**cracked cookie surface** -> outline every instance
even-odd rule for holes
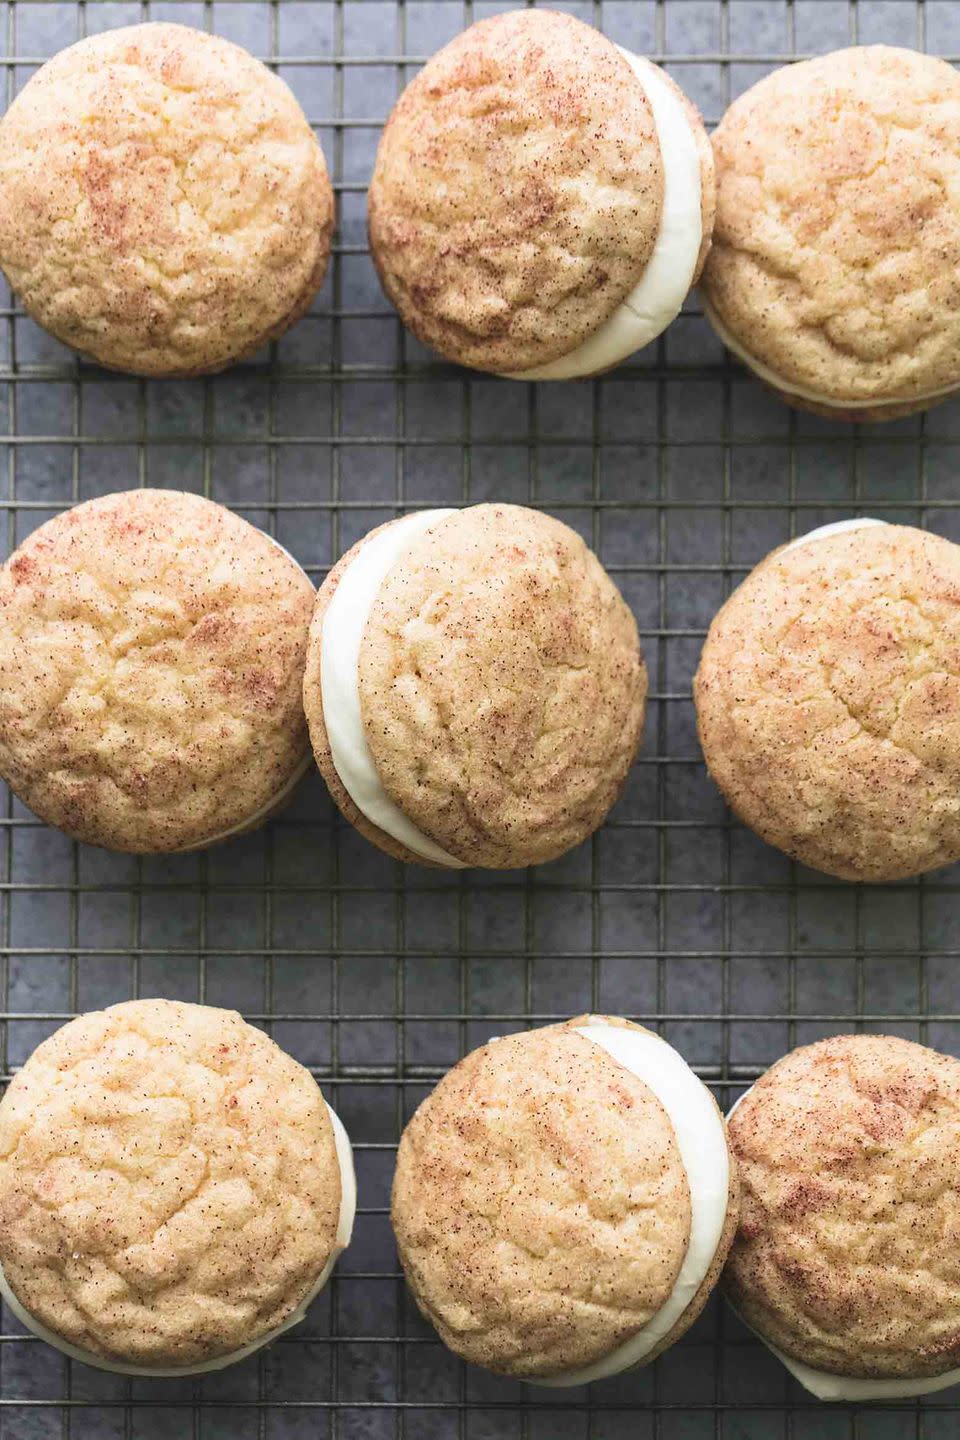
[[[386,576],[370,614],[360,652],[359,686],[366,737],[383,787],[404,814],[448,852],[470,864],[502,869],[543,862],[580,843],[600,825],[622,789],[641,740],[647,682],[634,619],[613,581],[577,533],[541,512],[516,506],[483,504],[460,511],[420,534]]]
[[[850,880],[887,881],[914,875],[960,859],[960,547],[940,537],[909,527],[886,525],[851,530],[773,553],[752,572],[715,617],[705,643],[694,686],[699,735],[709,771],[736,813],[766,840],[811,867]]]
[[[592,1016],[500,1039],[472,1052],[447,1074],[416,1112],[401,1138],[393,1190],[392,1219],[406,1276],[421,1309],[449,1347],[472,1363],[515,1375],[547,1376],[600,1359],[644,1326],[668,1298],[688,1247],[691,1208],[687,1179],[669,1116],[651,1089],[574,1028]]]
[[[247,52],[223,39],[180,25],[158,23],[122,28],[87,38],[54,56],[30,79],[0,122],[0,265],[31,316],[55,336],[111,368],[149,375],[186,375],[219,370],[280,334],[305,311],[324,278],[333,231],[333,196],[322,152],[295,98],[283,82]]]
[[[568,354],[612,314],[641,278],[658,236],[663,190],[662,165],[652,109],[630,65],[609,40],[574,17],[549,11],[517,10],[476,23],[436,54],[405,90],[383,130],[369,193],[370,247],[385,290],[406,324],[421,341],[457,363],[498,372],[527,369]]]
[[[270,538],[218,504],[184,492],[137,490],[92,500],[63,513],[34,531],[0,570],[0,773],[34,813],[77,839],[125,851],[170,851],[199,846],[261,817],[302,770],[309,750],[300,692],[314,588],[301,568]]]
[[[960,1366],[960,1267],[956,1259],[960,1229],[960,1062],[897,1036],[859,1035],[831,1038],[792,1052],[761,1077],[732,1113],[727,1128],[741,1177],[741,1223],[723,1278],[735,1307],[762,1336],[794,1359],[830,1373],[876,1378],[934,1376]]]
[[[836,410],[846,402],[900,403],[899,413],[922,407],[923,398],[960,385],[960,77],[950,64],[909,50],[878,46],[848,49],[780,69],[764,78],[731,105],[714,135],[718,191],[714,241],[702,282],[707,302],[734,343],[786,384],[797,386]],[[882,413],[851,411],[846,418],[883,418]]]
[[[104,1357],[155,1367],[185,1365],[232,1352],[274,1330],[310,1294],[335,1245],[340,1203],[340,1175],[332,1126],[321,1092],[309,1072],[234,1012],[162,1000],[128,1002],[75,1019],[42,1043],[12,1081],[0,1106],[0,1262],[9,1285],[29,1313],[68,1342]]]

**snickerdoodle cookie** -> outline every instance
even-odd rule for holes
[[[647,683],[635,621],[610,577],[577,534],[548,515],[517,506],[485,504],[465,509],[414,513],[375,529],[343,556],[321,587],[311,627],[304,684],[304,704],[317,762],[340,810],[364,835],[396,858],[442,866],[519,867],[551,860],[587,838],[601,823],[619,794],[640,743]]]
[[[950,64],[912,50],[876,46],[847,49],[780,69],[762,79],[731,106],[713,137],[717,171],[717,209],[714,244],[702,281],[708,315],[727,347],[790,403],[848,420],[883,420],[926,408],[960,387],[960,100],[960,76]]]
[[[555,1385],[581,1385],[647,1363],[681,1336],[695,1319],[716,1283],[736,1227],[738,1206],[736,1168],[729,1155],[723,1120],[713,1098],[675,1050],[652,1032],[620,1019],[591,1015],[493,1041],[470,1054],[448,1073],[418,1109],[400,1139],[391,1216],[405,1273],[419,1306],[449,1347],[468,1360],[502,1373]]]
[[[727,1133],[740,1170],[742,1197],[740,1225],[723,1277],[724,1289],[742,1317],[816,1396],[829,1400],[876,1400],[928,1393],[960,1380],[960,1061],[895,1036],[861,1034],[831,1038],[796,1050],[767,1071],[730,1113]]]
[[[30,1329],[71,1356],[102,1368],[145,1374],[172,1374],[214,1369],[240,1359],[300,1320],[351,1237],[356,1198],[349,1140],[308,1071],[232,1010],[147,999],[80,1016],[43,1042],[12,1081],[0,1106],[0,1287],[8,1304]]]
[[[654,339],[674,319],[700,270],[710,243],[715,196],[712,152],[700,116],[673,81],[658,67],[617,47],[597,31],[569,15],[530,9],[509,12],[475,23],[432,58],[402,94],[383,132],[369,194],[370,247],[386,293],[417,338],[456,363],[521,379],[560,379],[603,371]]]
[[[209,499],[177,491],[134,490],[89,501],[59,515],[34,531],[0,570],[0,775],[37,815],[77,839],[119,850],[142,852],[196,849],[257,825],[286,798],[309,764],[309,744],[300,695],[314,588],[301,567],[270,537]]]
[[[849,880],[878,882],[908,877],[960,859],[960,546],[912,527],[861,521],[845,528],[815,532],[774,552],[749,575],[715,617],[706,639],[694,685],[699,733],[708,768],[733,810],[766,840],[811,867]]]
[[[176,24],[155,23],[114,30],[86,38],[52,58],[28,81],[0,123],[0,265],[30,315],[56,337],[108,367],[148,375],[187,375],[215,371],[256,350],[301,317],[322,283],[330,252],[334,201],[323,154],[288,86],[246,51],[218,37]]]

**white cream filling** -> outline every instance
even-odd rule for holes
[[[882,1379],[848,1376],[818,1370],[785,1354],[748,1323],[727,1298],[730,1305],[741,1321],[789,1371],[807,1391],[822,1401],[861,1401],[912,1398],[940,1391],[960,1382],[960,1368],[949,1370],[939,1375],[920,1379],[911,1379],[907,1377]],[[728,1123],[738,1107],[752,1090],[752,1085],[739,1097],[727,1114]]]
[[[175,853],[188,853],[208,847],[253,829],[278,809],[296,788],[311,766],[313,758],[308,746],[301,763],[296,770],[275,794],[272,798],[250,815],[235,824],[190,845],[180,847]],[[258,531],[300,569],[304,569],[291,553],[273,536],[264,530]]]
[[[760,379],[778,391],[834,410],[881,409],[936,400],[953,394],[960,386],[956,384],[923,393],[910,394],[887,399],[837,399],[802,387],[778,375],[733,338],[712,307],[704,300],[704,311],[711,325],[726,348]]]
[[[702,242],[701,164],[697,139],[682,100],[656,65],[618,46],[643,87],[652,110],[663,167],[664,186],[660,224],[654,250],[638,284],[607,320],[568,355],[520,372],[507,373],[504,378],[520,380],[561,380],[593,374],[614,366],[658,337],[677,316],[691,287]]]
[[[95,1368],[115,1373],[148,1377],[172,1377],[206,1373],[219,1370],[245,1359],[303,1320],[309,1306],[326,1285],[338,1257],[350,1242],[356,1210],[356,1184],[351,1145],[345,1129],[335,1112],[327,1105],[332,1124],[341,1181],[341,1199],[335,1243],[326,1265],[308,1295],[282,1324],[250,1344],[206,1362],[180,1367],[149,1367],[113,1360],[75,1346],[49,1329],[28,1312],[14,1294],[0,1267],[0,1294],[12,1313],[36,1336],[74,1360]]]
[[[645,1082],[659,1099],[671,1121],[688,1181],[691,1204],[691,1219],[688,1246],[673,1289],[661,1309],[632,1337],[593,1364],[529,1383],[557,1387],[585,1385],[640,1365],[677,1324],[699,1290],[715,1258],[727,1217],[729,1194],[729,1159],[724,1122],[708,1091],[676,1050],[660,1037],[649,1032],[596,1023],[577,1028],[579,1033],[601,1047],[619,1064]]]
[[[960,1382],[960,1368],[935,1376],[919,1379],[900,1378],[880,1379],[846,1376],[819,1371],[788,1356],[759,1336],[768,1349],[776,1356],[807,1391],[822,1401],[877,1401],[915,1397],[937,1392]]]
[[[401,811],[384,790],[366,739],[362,718],[358,670],[361,645],[368,619],[386,575],[422,531],[456,512],[452,509],[437,509],[408,515],[385,527],[381,532],[365,542],[343,573],[325,614],[322,627],[320,679],[324,721],[334,767],[351,800],[369,821],[415,854],[449,868],[465,868],[464,864],[425,834]]]
[[[791,541],[779,552],[779,557],[800,546],[832,535],[867,527],[884,526],[887,522],[868,517],[857,517],[829,523]]]

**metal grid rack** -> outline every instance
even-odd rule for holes
[[[866,891],[797,868],[730,822],[699,760],[688,688],[706,626],[730,586],[777,541],[829,519],[863,511],[926,525],[960,540],[960,404],[890,426],[849,429],[788,412],[726,361],[694,304],[653,351],[601,381],[537,387],[489,381],[440,365],[406,336],[379,292],[364,244],[365,188],[382,119],[415,66],[467,22],[499,7],[456,0],[76,0],[7,0],[2,59],[8,100],[38,62],[81,34],[145,18],[175,18],[229,35],[275,65],[296,91],[320,135],[338,187],[340,230],[328,284],[309,319],[257,360],[207,382],[145,383],[80,364],[1,297],[0,394],[7,546],[76,499],[138,484],[187,486],[230,504],[275,533],[317,577],[359,533],[405,507],[495,498],[527,501],[559,514],[586,534],[639,615],[653,689],[645,745],[625,798],[604,830],[575,854],[533,873],[444,875],[396,866],[340,824],[317,781],[269,828],[204,855],[136,860],[72,845],[8,798],[0,825],[0,970],[4,1077],[69,1015],[141,993],[235,1005],[313,1069],[355,1140],[361,1197],[354,1243],[305,1325],[260,1356],[215,1376],[186,1381],[131,1381],[70,1364],[3,1315],[0,1339],[0,1438],[169,1437],[528,1440],[802,1440],[806,1437],[938,1437],[956,1433],[953,1396],[862,1410],[817,1406],[715,1300],[683,1342],[649,1370],[580,1392],[539,1391],[466,1370],[445,1353],[404,1293],[387,1222],[393,1150],[405,1117],[447,1065],[489,1035],[598,1007],[659,1025],[724,1101],[793,1044],[854,1027],[895,1031],[960,1054],[958,872]],[[731,96],[792,56],[877,39],[960,54],[960,7],[946,0],[590,0],[568,7],[627,45],[665,62],[714,123]]]

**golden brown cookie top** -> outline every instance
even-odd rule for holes
[[[707,302],[732,340],[781,379],[828,401],[908,401],[960,384],[960,206],[960,75],[944,61],[905,49],[874,46],[840,51],[774,71],[733,103],[714,135],[719,195],[714,240],[703,282]]]
[[[77,839],[125,851],[170,851],[201,845],[267,808],[302,767],[309,748],[300,692],[314,589],[299,565],[270,538],[218,504],[178,491],[135,490],[88,501],[36,529],[0,570],[0,773],[31,810]]]
[[[305,310],[322,281],[329,253],[333,221],[333,196],[323,156],[297,101],[284,83],[247,52],[223,39],[183,26],[156,22],[90,36],[56,55],[31,78],[0,122],[0,265],[30,314],[55,336],[112,368],[153,375],[198,373],[224,367],[279,333]]]
[[[752,572],[725,604],[709,629],[694,686],[700,738],[709,769],[734,811],[766,840],[812,867],[850,880],[889,881],[919,873],[960,859],[960,546],[910,527],[883,525],[851,530],[776,551]]]
[[[504,1373],[542,1377],[585,1365],[605,1355],[644,1326],[670,1295],[688,1244],[691,1208],[687,1180],[669,1115],[649,1087],[574,1028],[597,1016],[499,1039],[471,1053],[442,1079],[408,1124],[400,1143],[393,1191],[392,1218],[405,1273],[420,1306],[448,1346],[470,1361]]]
[[[741,1176],[741,1224],[723,1276],[734,1305],[760,1334],[791,1357],[830,1373],[877,1378],[934,1376],[960,1366],[960,1287],[954,1245],[960,1190],[960,1062],[892,1035],[838,1036],[794,1051],[763,1075],[732,1113],[727,1128]]]
[[[11,1083],[0,1107],[0,1261],[8,1284],[29,1313],[66,1341],[107,1358],[155,1367],[187,1365],[231,1352],[275,1329],[307,1298],[334,1250],[342,1192],[332,1124],[319,1088],[306,1070],[234,1012],[158,999],[124,1003],[75,1019],[41,1044]]]
[[[664,176],[653,115],[640,82],[614,44],[572,16],[541,10],[516,10],[476,23],[436,54],[402,94],[383,132],[369,194],[371,248],[386,293],[417,338],[454,361],[481,369],[505,372],[526,369],[568,354],[608,318],[641,278],[659,231]]]
[[[458,511],[420,534],[386,576],[370,614],[360,652],[359,685],[366,736],[383,788],[418,828],[457,858],[480,867],[508,868],[545,862],[579,843],[597,828],[618,796],[641,741],[647,679],[633,616],[599,561],[572,529],[543,513],[512,505],[484,504]]]

